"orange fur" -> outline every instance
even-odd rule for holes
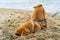
[[[36,24],[35,22],[34,24],[34,28],[33,28],[32,23],[31,21],[28,21],[26,22],[21,25],[16,29],[16,33],[17,33],[22,36],[28,35],[29,34],[33,32],[37,32],[37,31],[41,30],[41,29],[40,25]],[[32,27],[33,29],[32,31]]]
[[[34,5],[34,10],[32,14],[32,18],[31,16],[32,21],[37,20],[39,20],[40,21],[45,19],[45,14],[46,14],[44,9],[42,5],[43,4],[39,4],[35,6]],[[47,25],[47,24],[42,21],[43,22],[39,22],[42,27],[44,24],[45,24],[46,27]]]

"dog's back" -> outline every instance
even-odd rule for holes
[[[32,20],[44,20],[45,15],[45,11],[42,5],[42,4],[38,5],[34,8],[34,10],[32,14]]]
[[[39,4],[35,6],[34,9],[33,14],[32,12],[31,20],[34,21],[38,22],[42,28],[43,26],[47,27],[46,17],[45,13],[46,15],[45,10],[42,5],[43,4]]]

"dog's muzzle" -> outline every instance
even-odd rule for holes
[[[20,36],[19,33],[15,33],[15,35]]]

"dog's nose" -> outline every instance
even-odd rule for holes
[[[19,36],[18,32],[17,34],[16,32],[15,35]]]

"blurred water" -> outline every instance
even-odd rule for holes
[[[29,10],[33,10],[33,6],[38,3],[38,1],[43,4],[44,7],[46,11],[51,12],[55,12],[60,11],[60,0],[0,0],[0,8],[11,8],[16,9]]]

